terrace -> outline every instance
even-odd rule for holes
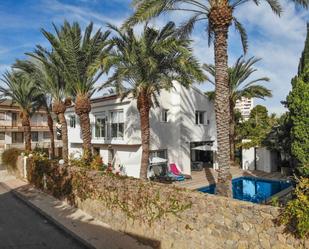
[[[180,182],[173,183],[179,187],[181,187],[193,190],[196,189],[216,183],[215,182],[218,174],[215,169],[209,168],[204,168],[204,170],[202,171],[192,171],[191,174],[192,178],[191,180],[187,180]],[[257,171],[251,171],[243,170],[237,167],[231,167],[231,172],[233,179],[238,177],[245,176],[250,176],[262,178],[272,180],[270,179],[277,180],[282,180],[286,179],[286,176],[282,176],[280,172],[266,173],[267,172]]]

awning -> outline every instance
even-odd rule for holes
[[[216,151],[216,150],[215,146],[211,145],[213,146],[209,145],[201,145],[203,146],[198,146],[194,148],[190,149],[193,150],[209,151]]]
[[[156,157],[154,157],[150,159],[150,164],[156,164],[167,163],[167,159]]]

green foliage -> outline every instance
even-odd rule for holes
[[[300,178],[300,179],[295,190],[295,198],[288,203],[281,216],[280,220],[282,224],[285,224],[292,228],[294,233],[301,238],[309,238],[309,178]]]
[[[309,69],[309,23],[307,23],[307,36],[306,38],[304,50],[303,49],[302,55],[300,59],[298,71],[298,75],[300,75],[305,72],[305,71]]]
[[[268,82],[270,79],[267,77],[263,77],[255,79],[250,79],[253,73],[257,71],[253,66],[261,60],[253,57],[246,60],[241,56],[237,60],[233,66],[228,69],[229,77],[230,92],[231,108],[235,109],[234,108],[238,99],[239,101],[242,97],[251,98],[259,98],[263,99],[266,97],[271,97],[272,95],[270,90],[263,86],[258,84],[262,82]],[[215,66],[211,64],[204,64],[203,69],[211,76],[207,80],[215,86]],[[206,94],[210,99],[214,99],[216,93],[212,92],[207,92]]]
[[[169,214],[180,216],[182,212],[190,208],[192,204],[191,201],[183,197],[185,190],[181,190],[175,187],[171,190],[163,187],[152,182],[112,174],[108,171],[102,172],[88,170],[90,166],[82,168],[76,167],[61,167],[54,161],[49,160],[41,155],[34,154],[28,165],[28,180],[38,188],[48,192],[58,198],[65,198],[73,204],[76,204],[77,199],[82,201],[88,199],[97,200],[110,210],[120,210],[130,219],[148,223],[150,225],[155,221],[163,218]]]
[[[70,175],[68,173],[68,168],[58,165],[57,161],[49,160],[44,154],[40,153],[33,153],[33,155],[28,162],[27,167],[27,173],[28,181],[36,187],[45,191],[53,195],[57,198],[65,198],[71,195],[72,192]]]
[[[292,79],[292,89],[287,98],[286,104],[289,110],[290,114],[289,114],[291,126],[290,134],[291,144],[291,151],[292,155],[297,161],[297,165],[300,174],[309,177],[309,111],[309,25],[307,26],[308,30],[307,37],[304,50],[301,57],[299,65],[299,71],[297,76]]]
[[[11,72],[6,72],[3,76],[2,82],[4,83],[4,86],[0,86],[0,99],[9,98],[12,100],[12,103],[17,105],[20,109],[22,113],[30,116],[37,110],[40,105],[40,101],[41,94],[38,90],[34,81],[26,74],[19,71],[13,71]]]
[[[54,58],[57,63],[56,65],[61,69],[61,76],[70,88],[74,98],[78,95],[86,96],[90,97],[95,91],[94,85],[103,73],[100,70],[100,63],[105,57],[109,48],[107,39],[110,33],[109,31],[103,33],[100,29],[93,34],[93,23],[90,23],[86,28],[84,32],[81,29],[80,25],[76,22],[71,24],[66,21],[60,28],[54,26],[55,35],[45,30],[41,31],[50,44],[55,55],[50,59]],[[42,48],[38,47],[38,51],[46,57],[50,57],[51,53]]]
[[[292,125],[291,132],[291,141],[292,139],[291,147],[292,155],[297,159],[299,167],[303,167],[309,164],[309,109],[309,81],[304,81],[304,77],[308,74],[309,76],[309,69],[305,74],[299,77],[293,79],[292,84],[292,90],[287,98],[287,103],[290,113],[290,120]]]
[[[83,157],[77,159],[71,158],[70,161],[70,165],[74,165],[74,166],[82,169],[91,170],[102,171],[106,171],[108,167],[103,161],[100,155],[97,155],[93,157],[90,163],[86,160],[85,161],[85,156],[81,156]]]
[[[184,211],[190,208],[192,204],[190,200],[186,200],[181,198],[183,190],[173,187],[173,191],[166,191],[160,186],[154,183],[132,178],[113,175],[107,173],[96,176],[84,170],[80,170],[72,172],[72,183],[74,194],[82,200],[82,201],[87,199],[98,200],[109,209],[120,209],[130,219],[148,223],[150,225],[154,222],[163,218],[168,214],[172,214],[178,217]]]
[[[177,1],[173,0],[134,0],[133,5],[135,8],[135,13],[128,19],[124,25],[125,28],[142,22],[147,21],[164,13],[174,11],[181,12],[188,17],[179,29],[179,33],[183,36],[187,36],[191,34],[197,22],[203,22],[203,25],[208,33],[208,39],[209,45],[212,41],[214,36],[214,29],[213,25],[208,17],[213,8],[227,4],[233,10],[247,1],[226,1],[222,2],[208,1],[180,0]],[[247,34],[243,26],[236,17],[233,17],[232,22],[240,35],[244,52],[246,53],[248,46],[248,39]],[[282,12],[282,8],[277,0],[271,0],[273,1],[268,1],[274,13],[278,15]],[[295,2],[301,2],[302,5],[307,5],[307,2],[302,0],[298,0]]]
[[[273,206],[274,206],[278,207],[280,204],[279,199],[280,198],[276,196],[276,197],[271,198],[270,204]]]
[[[117,92],[124,97],[131,93],[134,98],[138,98],[142,92],[146,93],[151,102],[157,104],[156,97],[162,89],[170,90],[173,86],[173,80],[176,80],[187,87],[195,81],[202,82],[205,78],[198,62],[193,56],[190,39],[180,39],[176,32],[177,30],[174,23],[170,22],[160,30],[145,26],[143,32],[140,36],[135,35],[133,29],[122,31],[115,27],[110,25],[110,28],[117,34],[112,39],[113,49],[107,59],[102,61],[103,67],[107,70],[113,67],[115,72],[112,75],[102,87],[108,87],[112,86],[116,88]]]
[[[8,170],[13,171],[17,169],[17,161],[18,157],[23,151],[20,149],[15,148],[11,148],[6,150],[2,153],[2,163],[6,166]]]
[[[246,121],[239,123],[236,128],[237,132],[239,135],[239,140],[247,139],[252,141],[238,144],[238,147],[242,146],[244,148],[249,148],[259,146],[261,146],[268,135],[272,129],[277,123],[277,120],[274,115],[268,116],[267,108],[261,105],[258,105],[252,109],[249,119]]]

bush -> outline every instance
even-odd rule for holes
[[[70,165],[89,170],[103,171],[107,170],[108,166],[103,161],[102,157],[99,155],[95,155],[92,159],[90,163],[86,160],[84,156],[78,159],[74,159],[72,156],[70,160]]]
[[[23,151],[23,150],[15,148],[11,148],[6,150],[2,153],[2,162],[8,170],[13,171],[15,171],[17,168],[17,161],[18,157]]]
[[[296,235],[301,238],[309,238],[309,178],[300,178],[295,190],[295,197],[293,200],[289,201],[282,214],[281,219],[281,223],[286,225],[293,230]]]

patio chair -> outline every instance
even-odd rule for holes
[[[185,179],[184,177],[179,175],[175,175],[171,172],[166,172],[158,165],[154,165],[152,166],[153,170],[155,176],[154,177],[156,180],[168,182],[177,181],[181,181]]]
[[[192,179],[191,175],[184,174],[182,173],[180,168],[174,163],[171,163],[169,166],[170,172],[177,176],[182,176],[186,179]]]

